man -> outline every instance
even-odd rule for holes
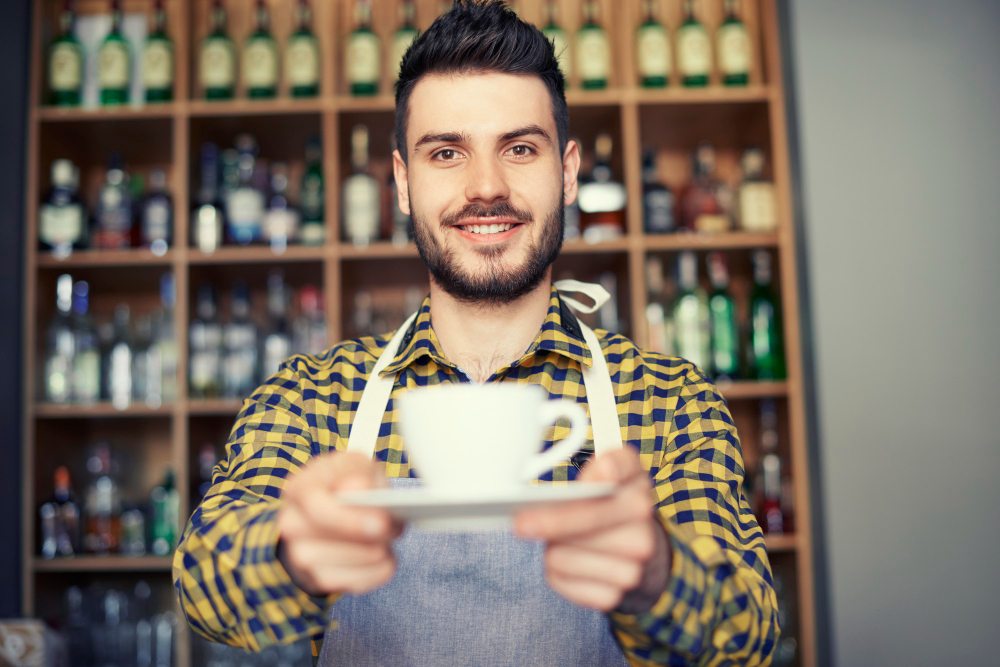
[[[395,173],[401,209],[412,216],[417,245],[431,276],[430,295],[411,324],[396,335],[343,342],[317,356],[294,356],[244,404],[210,489],[191,519],[174,560],[175,582],[182,606],[193,628],[210,639],[250,649],[324,634],[320,665],[765,664],[778,636],[776,605],[763,539],[742,491],[744,471],[737,434],[723,399],[690,362],[643,352],[622,336],[591,331],[577,321],[551,283],[551,268],[562,239],[562,208],[576,197],[579,147],[568,139],[564,84],[550,43],[498,2],[459,3],[418,38],[404,59],[397,88]],[[396,399],[408,389],[440,382],[540,383],[553,398],[570,398],[584,404],[593,420],[597,457],[584,452],[542,476],[542,483],[579,480],[614,484],[608,497],[524,510],[515,517],[514,534],[438,535],[406,530],[384,510],[344,505],[340,493],[405,482],[411,473],[398,431]],[[382,402],[361,396],[379,385],[388,393]],[[362,430],[371,431],[370,442],[357,445]]]

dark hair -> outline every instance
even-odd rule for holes
[[[501,0],[456,0],[452,8],[437,18],[429,28],[415,39],[401,61],[400,75],[395,87],[395,140],[403,160],[407,161],[406,131],[409,96],[422,76],[433,73],[497,72],[515,74],[529,74],[538,76],[549,91],[556,125],[560,156],[565,148],[568,134],[568,110],[565,98],[565,80],[559,68],[553,45],[538,28],[522,20]]]

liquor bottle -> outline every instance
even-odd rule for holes
[[[717,43],[719,63],[723,84],[727,86],[746,86],[749,82],[749,74],[751,62],[751,52],[749,34],[746,26],[739,16],[736,0],[725,0],[726,15],[717,32]]]
[[[656,0],[644,0],[645,10],[645,19],[638,29],[636,37],[636,61],[638,65],[640,82],[643,87],[652,88],[663,87],[668,84],[671,65],[670,46],[668,33],[666,28],[656,17]]]
[[[712,288],[709,303],[711,322],[711,340],[713,376],[717,380],[735,380],[740,377],[739,358],[739,329],[737,323],[735,301],[729,290],[730,280],[725,257],[721,252],[713,252],[708,255],[709,278]]]
[[[237,282],[233,286],[229,320],[222,328],[223,343],[222,382],[223,397],[244,399],[253,392],[259,376],[258,367],[259,341],[257,325],[251,320],[251,300],[249,290],[243,282]]]
[[[189,375],[190,393],[193,398],[218,398],[221,390],[222,351],[223,335],[217,312],[215,292],[210,284],[199,287],[196,303],[196,316],[190,324],[189,337],[190,342],[189,359]]]
[[[122,18],[121,0],[111,0],[112,28],[99,47],[98,58],[98,77],[100,92],[100,104],[105,105],[117,105],[126,104],[129,100],[129,92],[131,65],[130,47],[122,32]]]
[[[379,39],[372,29],[370,0],[355,0],[355,26],[347,39],[345,57],[347,79],[352,95],[373,95],[377,93],[380,69],[380,50]]]
[[[271,192],[267,208],[264,214],[262,229],[264,238],[274,252],[279,254],[285,251],[289,243],[293,243],[297,240],[300,220],[299,212],[289,203],[288,194],[289,177],[287,164],[276,162],[271,165]]]
[[[167,19],[164,0],[155,0],[153,29],[145,43],[142,59],[142,77],[145,90],[145,98],[147,102],[165,102],[173,99],[174,70],[174,50],[173,43],[167,32]]]
[[[57,106],[78,106],[81,102],[81,91],[83,83],[84,54],[81,46],[74,33],[74,27],[76,15],[74,9],[74,0],[64,0],[63,7],[59,21],[59,33],[49,46],[48,59],[48,83],[50,103]]]
[[[141,207],[140,224],[142,246],[150,248],[154,255],[161,256],[165,254],[172,242],[173,216],[173,207],[171,198],[166,189],[166,175],[164,171],[157,169],[150,174],[150,188],[146,195]]]
[[[68,160],[60,159],[53,162],[51,168],[51,176],[52,186],[39,209],[39,239],[40,249],[49,251],[60,257],[67,257],[72,250],[86,248],[88,243],[87,215],[84,205],[78,194],[78,173],[73,163]]]
[[[706,375],[711,375],[711,335],[708,299],[698,282],[697,257],[693,251],[687,251],[680,254],[678,261],[678,283],[679,293],[674,305],[673,316],[675,327],[677,355],[693,363]]]
[[[84,504],[85,522],[84,550],[90,553],[102,554],[115,553],[119,550],[121,531],[121,503],[119,486],[115,478],[110,446],[106,443],[100,443],[94,449],[87,462],[87,468],[92,478],[85,495]]]
[[[607,87],[608,77],[611,67],[611,53],[607,33],[597,20],[597,0],[585,0],[583,5],[584,21],[577,34],[576,44],[577,68],[580,74],[581,84],[584,89],[602,89]]]
[[[702,87],[708,85],[712,64],[712,54],[711,45],[707,30],[694,14],[693,0],[684,0],[685,18],[677,33],[678,49],[678,63],[683,85],[689,87]]]
[[[604,271],[598,277],[598,283],[607,291],[610,297],[608,301],[598,312],[598,326],[607,331],[614,333],[623,332],[623,324],[620,318],[620,310],[618,304],[618,279],[616,274],[611,271]]]
[[[741,229],[754,232],[771,232],[777,228],[777,216],[774,184],[764,178],[764,168],[765,160],[763,151],[758,148],[750,148],[744,151],[741,160],[743,179],[739,187],[739,221]]]
[[[175,325],[175,314],[176,294],[174,277],[169,272],[161,276],[160,287],[161,306],[154,320],[154,338],[152,347],[157,358],[150,367],[159,367],[159,396],[153,388],[147,399],[147,405],[157,407],[163,403],[171,403],[177,399],[177,380],[178,358]]]
[[[104,183],[99,194],[98,203],[95,214],[94,246],[101,249],[120,249],[127,248],[131,245],[132,225],[133,221],[132,204],[125,172],[119,155],[115,154],[111,159]]]
[[[256,26],[254,31],[247,39],[243,48],[241,66],[244,88],[249,99],[270,99],[276,96],[279,74],[279,66],[277,45],[270,31],[270,17],[265,0],[256,0]]]
[[[224,215],[220,202],[218,183],[219,175],[219,150],[214,144],[204,143],[201,150],[201,184],[197,200],[197,206],[192,216],[192,244],[203,253],[212,253],[222,244]]]
[[[89,284],[85,281],[79,281],[73,284],[73,319],[72,323],[74,353],[72,375],[72,399],[75,404],[92,404],[100,401],[101,389],[101,355],[97,331],[89,314]]]
[[[351,160],[352,174],[343,182],[343,218],[345,239],[356,245],[367,245],[377,239],[379,234],[380,212],[379,183],[369,171],[369,129],[363,125],[355,125],[351,135]]]
[[[236,57],[235,46],[227,31],[227,16],[222,0],[213,0],[211,26],[211,31],[201,43],[199,58],[199,75],[204,97],[208,100],[227,100],[233,98],[236,80]]]
[[[784,534],[787,528],[782,502],[782,464],[778,449],[777,412],[773,399],[763,399],[761,403],[760,421],[761,425],[761,448],[762,452],[759,475],[761,483],[759,513],[760,525],[765,534]]]
[[[151,369],[150,365],[153,334],[152,322],[149,316],[141,316],[136,318],[132,340],[132,371],[131,375],[132,395],[132,400],[138,404],[145,404],[150,392],[151,375],[155,372],[159,381],[159,368]]]
[[[601,134],[596,138],[595,153],[595,162],[590,174],[579,187],[578,196],[584,240],[592,243],[601,242],[621,236],[625,230],[625,210],[627,195],[624,185],[613,177],[611,162],[613,144],[611,136],[607,134]]]
[[[312,138],[306,146],[306,162],[300,190],[301,223],[300,238],[303,244],[313,246],[323,245],[325,241],[325,189],[322,159],[322,146],[318,138]]]
[[[659,179],[655,155],[651,150],[646,150],[643,156],[643,226],[646,233],[657,234],[668,233],[676,231],[674,215],[675,204],[673,191]]]
[[[175,483],[175,475],[173,469],[168,467],[165,474],[163,483],[152,490],[150,498],[150,504],[152,517],[151,544],[151,550],[154,555],[165,556],[171,553],[177,541],[179,526],[179,496]]]
[[[314,285],[306,285],[299,291],[299,315],[294,319],[292,327],[293,333],[292,353],[318,354],[328,347],[326,325],[322,300],[322,291]]]
[[[693,158],[693,178],[682,198],[682,218],[684,226],[687,230],[708,233],[721,233],[729,230],[732,224],[728,213],[731,201],[731,194],[728,188],[715,177],[715,152],[713,147],[707,144],[701,144],[696,148]]]
[[[398,78],[403,57],[418,34],[415,19],[416,10],[414,0],[403,0],[400,6],[400,24],[393,36],[389,55],[390,80],[395,82]]]
[[[321,60],[318,41],[312,29],[312,12],[308,0],[299,0],[296,12],[297,18],[297,28],[289,37],[285,52],[285,70],[291,96],[295,98],[316,97],[319,93]]]
[[[44,398],[48,403],[65,404],[72,402],[73,370],[75,359],[75,344],[71,316],[73,280],[69,274],[63,274],[58,277],[56,287],[56,313],[49,325],[46,335],[46,341],[44,369]]]
[[[281,271],[275,270],[269,274],[267,289],[267,306],[269,322],[262,343],[262,380],[276,372],[281,364],[292,354],[292,344],[291,331],[287,315],[288,299],[288,291]]]
[[[72,556],[80,553],[80,509],[71,489],[69,469],[63,465],[55,470],[53,495],[40,509],[40,516],[42,520],[42,545],[41,554],[44,559]]]
[[[546,24],[542,31],[544,36],[553,44],[554,52],[565,80],[568,84],[572,70],[572,60],[570,48],[570,42],[565,31],[558,22],[558,0],[546,0]]]
[[[226,219],[229,235],[233,242],[240,245],[246,245],[257,242],[261,238],[264,209],[264,193],[254,185],[254,178],[258,146],[253,137],[247,134],[242,134],[235,139],[238,156],[236,175],[238,179],[237,185],[226,193]]]
[[[772,274],[771,255],[765,250],[758,250],[753,253],[754,283],[751,293],[750,312],[751,331],[750,336],[750,343],[754,380],[779,380],[785,378],[785,368],[780,310],[772,288]]]
[[[669,356],[674,355],[674,345],[675,333],[669,305],[671,301],[667,292],[663,263],[659,257],[648,257],[646,264],[646,279],[648,295],[646,311],[646,318],[648,350]]]
[[[133,389],[132,381],[133,377],[133,344],[130,328],[130,310],[128,305],[119,303],[114,312],[114,334],[106,358],[106,393],[113,407],[120,410],[128,408],[132,401]]]

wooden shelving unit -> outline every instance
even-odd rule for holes
[[[198,99],[194,50],[207,29],[209,3],[196,0],[166,0],[176,57],[175,102],[114,109],[63,109],[44,106],[45,51],[57,23],[59,0],[34,2],[31,109],[27,160],[25,356],[23,602],[26,613],[53,617],[59,610],[46,608],[70,578],[123,578],[142,573],[169,588],[168,558],[84,557],[51,562],[36,557],[36,507],[47,493],[57,457],[89,443],[63,440],[134,432],[132,445],[150,469],[137,476],[156,480],[168,464],[178,471],[183,517],[190,513],[198,444],[224,435],[242,402],[231,400],[196,400],[186,397],[187,329],[194,291],[202,281],[219,282],[261,274],[271,267],[285,268],[290,280],[322,284],[331,343],[353,333],[349,317],[358,288],[370,288],[400,298],[404,287],[427,284],[415,247],[381,242],[360,248],[341,241],[339,187],[348,164],[349,133],[361,121],[372,129],[372,171],[386,183],[390,170],[388,140],[394,108],[387,71],[378,96],[349,97],[343,79],[343,39],[351,27],[351,1],[311,2],[324,60],[320,94],[316,99],[213,102]],[[754,39],[751,85],[724,89],[715,75],[708,89],[682,89],[675,74],[668,89],[645,90],[636,83],[632,36],[641,16],[641,0],[600,0],[600,16],[613,42],[613,74],[607,91],[582,91],[573,79],[568,90],[572,135],[581,140],[586,171],[597,133],[611,132],[615,148],[614,169],[628,190],[627,234],[621,239],[595,245],[567,241],[555,272],[589,280],[606,269],[617,273],[624,333],[645,344],[645,262],[650,255],[668,258],[683,250],[723,250],[743,259],[734,276],[734,292],[749,289],[748,256],[754,248],[772,251],[783,310],[788,380],[719,384],[740,429],[748,471],[756,460],[758,400],[768,398],[778,402],[785,465],[790,468],[796,532],[766,539],[774,570],[781,573],[795,597],[794,627],[800,651],[798,665],[815,665],[815,615],[808,465],[793,212],[777,0],[742,0],[742,13]],[[64,271],[99,282],[106,299],[153,304],[160,274],[172,271],[176,282],[176,334],[181,362],[178,373],[179,400],[163,407],[51,406],[38,401],[37,377],[55,276]],[[226,146],[240,130],[258,135],[264,156],[291,162],[293,174],[301,172],[306,138],[320,136],[324,149],[327,243],[319,247],[292,246],[279,255],[267,247],[225,248],[208,255],[190,247],[190,208],[197,189],[199,145],[207,139]],[[77,253],[62,259],[37,252],[37,215],[52,159],[69,157],[80,166],[82,195],[92,201],[109,152],[119,150],[131,169],[166,168],[175,206],[174,247],[159,257],[146,250]],[[690,178],[690,151],[702,139],[716,144],[720,177],[735,183],[739,152],[747,145],[763,146],[777,187],[780,225],[776,234],[645,235],[642,230],[641,150],[654,148],[661,178],[676,191]],[[252,0],[227,0],[230,34],[239,44],[251,28]],[[280,47],[290,31],[295,0],[267,0]],[[375,3],[375,29],[385,45],[396,26],[397,0]],[[722,21],[722,0],[695,0],[697,13],[712,31]],[[559,0],[560,22],[570,35],[580,23],[581,0]],[[673,32],[681,21],[680,2],[659,0],[660,16]],[[417,0],[417,23],[425,28],[441,8],[439,0]],[[542,24],[543,3],[516,3],[524,19]],[[192,665],[190,633],[180,633],[178,665]],[[77,0],[82,15],[108,12],[104,0]],[[151,12],[151,1],[124,0],[126,14]]]

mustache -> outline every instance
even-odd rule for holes
[[[532,222],[532,217],[530,212],[519,209],[508,201],[501,201],[488,206],[477,203],[469,203],[456,212],[443,216],[441,220],[442,226],[448,227],[457,225],[462,219],[480,217],[500,217],[513,219],[525,223]]]

